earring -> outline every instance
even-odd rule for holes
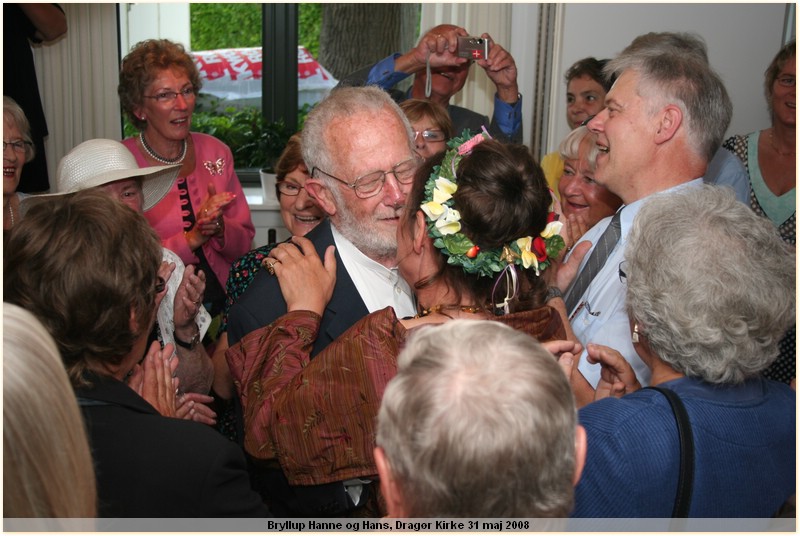
[[[638,344],[639,342],[639,328],[637,323],[634,323],[634,326],[631,338],[633,344]]]

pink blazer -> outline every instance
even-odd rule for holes
[[[214,237],[201,247],[216,277],[224,289],[231,263],[251,249],[255,230],[247,202],[234,168],[232,153],[226,145],[212,136],[199,133],[191,133],[195,151],[196,168],[185,179],[193,210],[197,211],[208,196],[208,184],[214,182],[217,192],[233,192],[237,198],[225,209],[224,216],[225,225],[224,240]],[[185,264],[196,264],[199,260],[189,248],[183,235],[183,216],[177,181],[165,198],[144,215],[160,237],[163,246],[178,254]],[[122,142],[134,155],[140,167],[146,167],[150,165],[136,144],[136,138],[128,138]]]

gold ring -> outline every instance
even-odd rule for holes
[[[267,272],[271,275],[275,276],[274,262],[269,259],[265,259],[262,263],[262,266],[266,268]]]

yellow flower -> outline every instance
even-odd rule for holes
[[[541,236],[546,239],[559,234],[563,226],[563,223],[559,221],[554,221],[547,224],[546,228],[541,232]]]
[[[526,270],[532,266],[533,266],[538,276],[538,261],[536,255],[531,251],[532,237],[525,237],[517,240],[516,243],[520,250],[523,265]]]
[[[437,220],[435,224],[438,230],[443,236],[457,233],[461,230],[460,218],[460,214],[457,210],[446,208],[444,215]]]
[[[434,201],[429,201],[429,202],[422,204],[420,208],[421,208],[428,218],[433,221],[437,220],[445,211],[447,207],[446,207],[439,203]]]
[[[433,201],[441,204],[450,199],[457,189],[457,185],[444,177],[439,177],[435,182],[436,187],[433,191]]]

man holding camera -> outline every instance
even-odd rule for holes
[[[504,141],[518,143],[522,142],[521,97],[518,91],[516,64],[510,53],[491,39],[486,33],[463,42],[461,48],[469,47],[474,49],[468,51],[471,59],[459,55],[459,37],[468,37],[467,30],[457,26],[444,24],[430,29],[420,40],[416,47],[403,54],[395,53],[374,65],[357,71],[340,81],[340,86],[376,85],[390,92],[395,100],[399,102],[408,98],[427,99],[446,107],[453,123],[454,131],[459,134],[466,128],[478,133],[484,125],[494,138]],[[488,117],[464,108],[450,104],[450,99],[463,88],[472,63],[477,63],[496,86],[494,113],[491,122]],[[406,93],[390,89],[411,74],[415,76],[412,86]],[[484,57],[482,45],[488,42],[488,56]]]

